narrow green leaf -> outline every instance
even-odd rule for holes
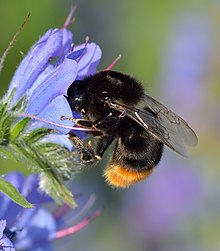
[[[1,119],[5,111],[5,109],[4,104],[0,102],[0,119]]]
[[[23,207],[27,208],[31,208],[34,206],[26,200],[13,185],[1,177],[0,178],[0,191],[7,195],[8,197],[16,203],[22,206]]]
[[[3,96],[3,100],[6,100],[4,103],[5,103],[5,109],[8,110],[10,106],[12,100],[15,92],[15,88],[13,88],[13,89],[7,99],[7,101],[5,96],[4,98]]]
[[[8,138],[12,141],[14,141],[20,134],[24,129],[30,120],[30,118],[24,118],[22,119],[15,124],[10,130],[10,138]]]
[[[38,128],[23,136],[22,139],[23,140],[29,144],[33,144],[35,143],[44,137],[50,134],[51,130],[52,129],[44,128]]]
[[[48,192],[50,195],[56,202],[56,203],[61,205],[61,201],[65,202],[67,204],[71,207],[73,208],[76,207],[76,203],[73,197],[73,195],[71,191],[64,185],[62,180],[55,175],[54,176],[53,170],[46,170],[46,172],[42,172],[40,175],[40,180],[43,181],[44,185],[44,191]]]
[[[24,111],[27,105],[27,102],[25,102],[25,97],[24,96],[20,98],[17,102],[10,110],[11,112],[16,111],[16,112],[20,111]]]
[[[15,161],[17,161],[16,157],[15,156],[11,151],[11,150],[6,148],[0,147],[0,157],[8,159]]]
[[[10,130],[10,129],[13,124],[17,119],[17,118],[10,116],[11,115],[7,113],[5,114],[4,114],[0,121],[0,127],[3,133],[5,141],[6,140],[10,139],[9,138],[10,132],[9,134]]]

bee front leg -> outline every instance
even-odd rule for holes
[[[84,128],[93,128],[93,122],[89,120],[83,119],[78,119],[70,117],[62,116],[61,115],[61,120],[68,120],[73,122],[76,126],[80,126]]]
[[[93,148],[92,149],[91,141],[88,142],[88,144],[84,143],[78,136],[73,133],[72,133],[68,135],[70,136],[69,137],[72,142],[76,148],[80,155],[83,162],[87,163],[91,163],[96,161],[100,159],[100,158],[95,152]]]

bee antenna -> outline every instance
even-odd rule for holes
[[[25,18],[22,24],[18,30],[14,35],[11,41],[6,49],[3,54],[0,61],[0,72],[2,71],[3,65],[6,58],[8,54],[11,49],[17,38],[24,26],[27,22],[31,14],[30,11]]]
[[[121,59],[122,55],[120,53],[117,58],[104,70],[107,71],[111,70],[120,59]]]

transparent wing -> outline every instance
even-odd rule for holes
[[[124,113],[129,117],[138,123],[142,126],[157,139],[178,153],[184,156],[188,156],[185,147],[186,145],[193,146],[197,144],[198,140],[196,135],[192,128],[180,117],[160,103],[151,97],[145,94],[143,98],[144,103],[146,108],[131,107],[125,106],[121,103],[112,99],[109,106]]]

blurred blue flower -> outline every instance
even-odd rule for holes
[[[38,175],[31,175],[26,178],[20,173],[12,172],[5,176],[5,179],[12,183],[29,201],[35,205],[33,209],[24,209],[10,200],[7,196],[0,194],[0,203],[1,207],[0,214],[0,219],[6,219],[7,221],[7,227],[5,220],[0,220],[0,245],[9,246],[12,241],[16,250],[54,250],[53,245],[53,241],[75,233],[86,226],[95,218],[100,214],[100,210],[98,210],[90,217],[85,218],[79,223],[75,225],[72,225],[73,218],[78,218],[75,213],[72,213],[72,209],[65,204],[58,208],[49,208],[54,204],[50,198],[44,194],[38,192],[37,188],[38,186]],[[93,195],[82,210],[82,207],[78,213],[83,214],[90,209],[95,199]],[[7,239],[4,234],[2,235],[4,228],[10,237],[11,235],[12,240]],[[14,250],[6,248],[2,250]],[[47,207],[44,207],[45,203],[47,203]]]
[[[202,182],[201,178],[196,171],[193,165],[187,167],[171,154],[165,154],[162,163],[159,164],[158,169],[154,171],[154,174],[150,177],[148,181],[136,186],[126,199],[126,208],[124,208],[123,216],[128,223],[126,225],[127,229],[131,229],[132,233],[139,239],[141,245],[145,246],[146,249],[157,248],[154,250],[182,250],[182,247],[186,248],[186,243],[182,242],[182,235],[187,238],[187,234],[190,234],[190,223],[199,219],[200,215],[196,215],[200,209],[204,191],[202,188]],[[175,243],[170,243],[169,240],[175,235]]]
[[[204,122],[200,123],[198,114],[207,91],[207,87],[205,83],[209,65],[210,50],[213,36],[210,23],[206,16],[201,13],[185,13],[174,18],[169,36],[168,44],[165,48],[159,75],[159,82],[161,83],[159,86],[159,90],[163,95],[163,97],[167,97],[171,107],[176,107],[179,115],[180,114],[188,121],[192,121],[196,126],[201,126]]]
[[[14,247],[12,243],[8,237],[7,239],[7,237],[4,233],[6,225],[6,220],[0,220],[0,250],[7,251],[15,251]]]

